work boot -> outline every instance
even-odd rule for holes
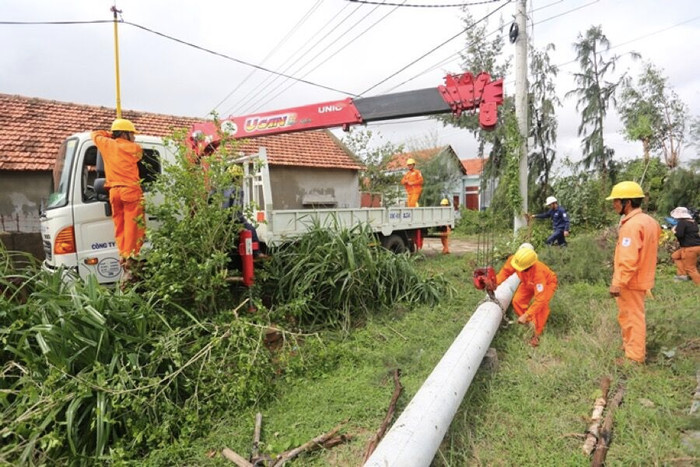
[[[690,278],[686,275],[675,275],[674,277],[674,281],[677,282],[684,281],[688,281],[689,279]]]
[[[529,342],[529,345],[533,347],[538,347],[539,343],[539,336],[536,335],[532,337]]]

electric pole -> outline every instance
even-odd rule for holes
[[[528,85],[527,81],[528,75],[527,57],[528,53],[528,46],[526,12],[526,0],[516,0],[516,17],[515,22],[517,29],[515,41],[515,80],[516,84],[515,103],[515,112],[522,143],[520,152],[519,169],[519,189],[522,200],[521,212],[514,212],[514,232],[526,225],[525,215],[528,211],[528,143]],[[513,34],[510,39],[513,41]]]

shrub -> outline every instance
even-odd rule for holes
[[[279,304],[275,314],[309,328],[329,326],[341,327],[347,330],[353,322],[400,302],[415,303],[436,303],[450,291],[442,276],[421,277],[412,266],[416,259],[406,254],[394,254],[379,246],[377,240],[367,226],[358,225],[350,229],[315,224],[307,233],[288,245],[275,249],[265,267],[268,276],[266,283],[262,285],[263,290],[272,295],[273,303]]]

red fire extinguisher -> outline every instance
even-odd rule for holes
[[[254,281],[253,245],[252,236],[252,232],[246,229],[242,229],[240,235],[239,250],[239,254],[241,258],[242,268],[243,284],[247,287],[252,286]]]

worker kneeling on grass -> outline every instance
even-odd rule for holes
[[[550,268],[540,261],[531,244],[523,243],[514,255],[510,256],[497,275],[498,286],[514,273],[518,275],[520,283],[512,299],[513,308],[518,318],[518,324],[534,323],[534,335],[529,342],[531,346],[535,347],[539,345],[539,338],[545,327],[550,311],[549,303],[557,287],[557,276]]]

